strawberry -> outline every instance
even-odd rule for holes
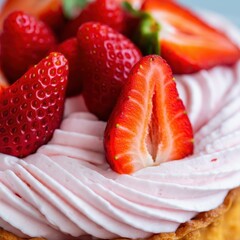
[[[18,157],[24,157],[34,152],[42,145],[49,141],[55,129],[59,127],[63,114],[65,89],[67,81],[68,67],[67,61],[63,55],[59,53],[51,53],[50,55],[42,60],[36,65],[30,69],[19,79],[11,86],[3,90],[0,94],[0,152]]]
[[[122,87],[126,80],[133,65],[141,58],[141,54],[137,47],[129,40],[124,36],[106,25],[103,25],[99,23],[90,22],[84,24],[79,28],[77,36],[79,46],[79,50],[81,54],[81,62],[79,70],[80,70],[83,83],[83,96],[88,109],[102,120],[107,120],[116,102]]]
[[[238,47],[234,44],[222,33],[208,25],[193,13],[173,1],[167,0],[146,0],[141,9],[148,14],[143,19],[140,28],[141,36],[137,36],[141,46],[146,50],[145,53],[157,53],[160,45],[160,54],[170,65],[174,73],[180,74],[185,73],[192,73],[204,69],[208,69],[220,64],[229,65],[234,63],[240,58],[240,52]],[[150,45],[152,49],[148,50]],[[151,46],[155,44],[159,46]]]
[[[111,116],[110,117],[105,131],[104,142],[106,158],[114,171],[123,174],[130,174],[145,167],[157,165],[163,162],[181,159],[193,153],[193,133],[191,125],[182,102],[179,98],[172,72],[167,63],[160,56],[150,55],[141,59],[133,68],[127,81],[124,86],[118,101]]]
[[[62,43],[57,47],[57,51],[62,53],[67,58],[69,65],[69,72],[68,83],[66,93],[67,96],[71,96],[79,94],[81,92],[82,88],[81,74],[79,70],[80,62],[79,58],[80,56],[80,52],[79,54],[77,39],[75,38],[70,38]]]
[[[27,13],[36,17],[36,18],[41,20],[55,30],[59,29],[64,25],[65,21],[64,14],[63,16],[62,4],[61,0],[46,0],[42,1],[36,0],[6,0],[4,5],[0,14],[0,29],[2,28],[2,24],[5,18],[12,12],[17,10],[19,11],[23,11]]]
[[[7,87],[8,85],[7,79],[5,77],[0,68],[0,86],[3,87]]]
[[[26,72],[28,68],[40,61],[44,57],[46,56],[49,51],[55,44],[55,38],[52,32],[47,25],[42,22],[37,20],[33,17],[20,11],[17,11],[12,13],[8,16],[4,22],[3,32],[0,39],[1,43],[1,65],[3,71],[10,83],[14,82]]]
[[[1,94],[4,90],[6,87],[6,85],[0,81],[0,96]]]
[[[121,7],[120,4],[115,1],[117,0],[95,0],[87,5],[81,12],[79,16],[68,23],[67,23],[63,32],[63,39],[65,39],[71,37],[76,36],[76,34],[78,29],[83,23],[91,21],[99,22],[107,25],[119,32],[124,32],[126,27],[127,17],[125,13]]]

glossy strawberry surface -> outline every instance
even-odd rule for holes
[[[130,174],[145,167],[157,165],[163,162],[181,159],[193,153],[193,133],[191,125],[182,102],[179,97],[171,70],[165,60],[158,56],[152,55],[143,58],[133,67],[128,80],[124,86],[118,101],[108,121],[105,133],[104,143],[105,147],[106,157],[113,170],[123,174]]]
[[[128,39],[108,26],[98,23],[91,22],[83,24],[79,29],[77,36],[79,46],[79,50],[81,54],[81,60],[80,69],[83,82],[83,95],[89,111],[97,115],[101,120],[107,120],[118,98],[120,92],[127,78],[132,67],[141,58],[141,54],[137,47]]]
[[[63,33],[63,38],[67,38],[76,36],[77,31],[80,26],[84,23],[91,21],[99,22],[103,24],[105,24],[111,27],[117,31],[122,32],[126,26],[125,18],[126,18],[125,14],[121,6],[117,1],[113,0],[97,0],[90,3],[81,11],[79,16],[71,21],[66,25],[64,30]]]
[[[34,16],[38,19],[42,20],[44,22],[54,30],[58,30],[62,27],[65,22],[65,18],[63,14],[62,4],[62,0],[40,0],[42,1],[36,0],[5,0],[3,5],[2,10],[0,13],[0,29],[2,28],[2,24],[4,20],[8,15],[14,11],[23,11],[30,15]]]
[[[34,152],[42,145],[49,141],[55,129],[59,127],[62,119],[65,99],[65,90],[67,82],[68,66],[66,58],[61,53],[51,53],[51,54],[29,70],[19,79],[14,84],[0,92],[0,152],[19,157],[24,157]]]
[[[9,82],[12,83],[16,81],[20,77],[32,66],[40,61],[44,57],[47,55],[50,50],[54,47],[55,43],[55,39],[54,35],[50,29],[46,24],[41,21],[37,20],[36,18],[21,11],[16,11],[12,13],[5,19],[3,29],[0,40],[1,48],[1,67]]]

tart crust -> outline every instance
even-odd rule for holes
[[[195,218],[185,223],[180,225],[176,232],[172,233],[163,233],[155,235],[146,240],[230,240],[239,240],[240,232],[240,187],[229,192],[223,203],[216,209],[198,214]],[[20,238],[0,228],[0,240],[23,240],[23,238]],[[45,240],[42,238],[31,238],[31,240]],[[118,240],[128,240],[125,238],[119,238]]]

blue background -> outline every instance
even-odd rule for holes
[[[209,10],[214,11],[221,14],[226,16],[229,19],[234,22],[240,27],[240,0],[180,0],[178,1],[192,8],[197,10],[200,9],[205,9]]]
[[[232,21],[235,22],[240,28],[240,0],[177,0],[180,2],[188,6],[197,10],[200,9],[206,9],[217,12],[223,15],[224,15]],[[0,6],[3,1],[4,0],[0,0]],[[21,0],[23,1],[25,0]],[[42,0],[38,0],[40,1]],[[162,0],[158,0],[160,1]]]

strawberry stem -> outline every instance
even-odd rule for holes
[[[128,2],[127,1],[123,1],[122,4],[122,8],[127,12],[133,16],[138,17],[142,17],[145,12],[134,9],[132,5]]]
[[[122,4],[123,9],[129,13],[133,16],[139,19],[140,21],[137,31],[134,37],[133,36],[133,41],[137,44],[142,51],[144,55],[155,54],[161,55],[160,54],[160,50],[159,33],[161,29],[161,27],[159,23],[148,13],[143,11],[134,9],[132,5],[128,2],[124,1]]]
[[[147,14],[146,13],[144,17],[141,21],[139,25],[139,28],[135,38],[137,43],[139,47],[142,51],[144,55],[155,54],[160,55],[160,48],[159,33],[161,29],[161,28],[160,24],[156,22],[154,18]]]

